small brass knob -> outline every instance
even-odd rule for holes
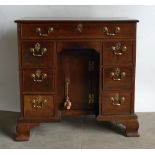
[[[54,28],[53,27],[49,27],[48,30],[48,34],[54,32]]]
[[[119,28],[121,27],[116,27],[115,30],[115,34],[119,33],[121,29]]]

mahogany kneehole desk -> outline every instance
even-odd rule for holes
[[[97,121],[113,121],[125,125],[125,136],[138,136],[138,131],[139,125],[134,110],[135,69],[136,49],[136,28],[137,20],[129,19],[21,19],[23,20],[16,20],[18,33],[19,65],[21,114],[17,124],[17,130],[16,140],[21,141],[28,140],[30,135],[30,129],[35,126],[39,125],[39,123],[48,122],[60,121],[63,116],[70,115],[95,115]]]

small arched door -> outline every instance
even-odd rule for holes
[[[99,100],[99,80],[100,48],[100,44],[98,43],[84,42],[80,41],[82,42],[60,42],[57,44],[58,68],[58,101],[59,107],[61,110],[65,110],[67,112],[71,111],[73,112],[77,111],[86,112],[90,112],[96,114],[98,110]]]

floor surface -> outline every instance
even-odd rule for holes
[[[137,113],[139,119],[140,125],[139,134],[140,132],[140,137],[125,137],[122,135],[123,131],[114,125],[101,122],[97,122],[93,116],[73,117],[69,117],[63,118],[62,122],[41,124],[40,126],[32,129],[31,134],[30,140],[25,142],[18,142],[14,141],[15,133],[15,129],[16,123],[19,113],[11,112],[0,111],[0,148],[7,149],[13,148],[20,149],[31,149],[35,148],[42,149],[46,148],[49,149],[67,149],[65,148],[72,149],[89,148],[93,149],[102,148],[125,148],[123,149],[132,148],[155,148],[155,113]]]

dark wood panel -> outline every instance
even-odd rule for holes
[[[77,109],[77,110],[81,109],[85,110],[94,108],[95,105],[98,104],[98,96],[94,96],[94,103],[89,103],[89,95],[93,93],[95,95],[99,95],[93,92],[97,92],[99,88],[98,89],[98,84],[97,80],[93,78],[94,76],[98,77],[98,73],[94,72],[91,72],[89,69],[89,64],[92,60],[93,59],[91,51],[87,50],[79,50],[73,49],[69,49],[61,52],[60,57],[59,56],[61,62],[59,63],[62,65],[59,65],[60,69],[59,75],[61,75],[61,77],[59,77],[59,86],[58,84],[60,94],[58,95],[59,97],[62,96],[62,103],[61,107],[63,107],[65,99],[65,94],[66,90],[66,79],[69,79],[69,87],[68,89],[69,93],[69,97],[72,103],[71,109]],[[97,68],[97,61],[95,64]],[[95,74],[93,77],[93,73]],[[91,84],[94,83],[93,85]]]
[[[95,114],[98,105],[98,101],[99,83],[98,78],[99,80],[99,62],[100,64],[99,58],[101,51],[102,46],[101,41],[83,41],[77,40],[79,41],[58,41],[57,43],[58,69],[57,67],[58,73],[57,85],[58,91],[58,104],[60,105],[61,109],[64,109],[65,93],[65,79],[66,75],[70,77],[69,94],[71,102],[72,100],[72,105],[71,110],[84,110],[86,111],[90,109],[93,109]],[[94,103],[92,104],[89,103],[89,95],[92,95],[93,92],[94,98]],[[93,72],[89,70],[89,62],[93,62],[94,67]]]
[[[56,43],[57,45],[56,52],[59,53],[63,51],[61,50],[72,49],[76,49],[76,51],[79,50],[94,50],[99,54],[101,54],[102,50],[102,41],[100,40],[65,40],[61,41],[57,41]]]

